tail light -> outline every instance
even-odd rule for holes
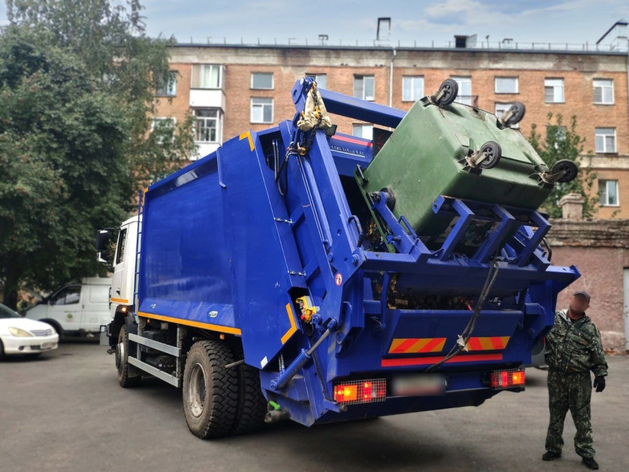
[[[525,372],[522,368],[518,370],[511,370],[495,371],[491,373],[490,382],[491,387],[500,389],[516,387],[525,385]]]
[[[334,398],[337,403],[346,404],[357,404],[384,401],[386,398],[386,379],[373,379],[371,380],[364,380],[343,382],[334,386]]]

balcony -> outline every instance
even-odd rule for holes
[[[225,112],[225,92],[221,89],[190,89],[190,107],[197,108],[218,108]]]

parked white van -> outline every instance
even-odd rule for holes
[[[39,304],[26,311],[25,317],[50,324],[61,335],[85,334],[98,333],[101,326],[110,322],[109,309],[109,293],[111,285],[111,278],[94,278],[83,278],[80,283],[70,283],[57,290],[47,297]]]

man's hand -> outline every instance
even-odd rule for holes
[[[596,376],[594,380],[593,387],[596,388],[596,392],[601,392],[605,389],[606,385],[606,381],[604,376]]]

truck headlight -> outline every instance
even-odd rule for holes
[[[31,333],[25,330],[15,327],[9,327],[9,331],[12,336],[17,337],[32,337],[35,336]]]

